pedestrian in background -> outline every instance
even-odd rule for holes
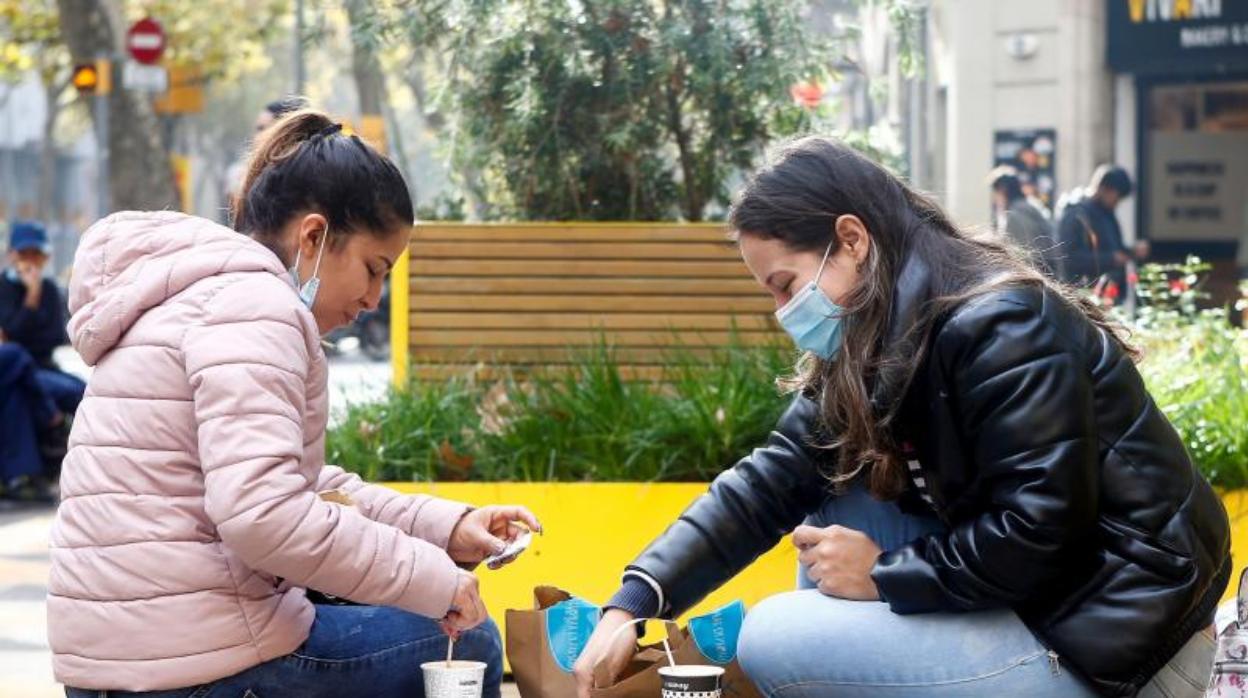
[[[1021,249],[1028,253],[1033,263],[1051,273],[1048,257],[1056,244],[1052,222],[1046,209],[1033,202],[1025,195],[1020,177],[1013,167],[1004,166],[994,169],[990,175],[994,212],[994,229],[1005,234],[1008,239]]]
[[[1087,188],[1070,191],[1059,203],[1057,235],[1059,246],[1056,252],[1059,278],[1067,283],[1093,288],[1099,296],[1116,304],[1124,302],[1128,289],[1127,265],[1133,263],[1142,263],[1150,256],[1149,242],[1143,239],[1130,248],[1126,247],[1115,210],[1120,203],[1132,195],[1133,184],[1129,175],[1122,167],[1105,164],[1096,169]]]

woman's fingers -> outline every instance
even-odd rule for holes
[[[523,523],[531,530],[541,533],[542,527],[539,520],[530,510],[525,507],[517,505],[508,505],[498,507],[498,513],[509,523],[518,521]]]
[[[798,548],[804,550],[817,544],[824,538],[824,530],[819,528],[807,525],[802,525],[795,528],[792,538],[794,545]]]
[[[477,578],[469,572],[461,571],[459,582],[452,604],[452,609],[445,618],[452,628],[460,632],[469,630],[484,622],[488,614],[479,593],[479,584]]]
[[[618,676],[634,653],[637,636],[635,631],[622,631],[617,635],[615,631],[632,620],[632,616],[617,609],[611,609],[602,618],[591,637],[589,642],[574,667],[578,698],[587,698],[595,683],[596,674],[601,676],[603,681],[610,683]]]
[[[809,547],[800,551],[798,557],[799,563],[808,568],[813,566],[818,560],[818,553],[816,547]]]

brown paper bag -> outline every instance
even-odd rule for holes
[[[573,657],[563,657],[564,669],[553,655],[548,636],[546,609],[573,598],[570,594],[554,587],[539,587],[535,589],[535,610],[506,611],[507,626],[506,653],[522,698],[576,698],[576,682],[570,670]],[[592,694],[596,698],[655,698],[660,695],[661,685],[658,669],[669,663],[662,642],[640,647],[630,663],[616,680],[609,684],[601,675]],[[725,664],[717,664],[704,656],[689,633],[669,621],[666,625],[670,649],[677,664],[714,664],[725,668],[723,683],[725,698],[762,698],[735,660]]]
[[[576,683],[572,674],[563,670],[556,662],[548,647],[545,610],[561,602],[571,600],[572,596],[563,590],[542,585],[534,590],[535,608],[531,610],[507,610],[505,614],[507,631],[505,641],[506,654],[522,698],[576,698]]]

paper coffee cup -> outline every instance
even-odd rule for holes
[[[658,672],[661,678],[661,698],[722,698],[722,678],[725,672],[722,667],[705,665],[680,665],[661,667]]]
[[[481,662],[455,660],[450,662],[442,661],[427,662],[421,665],[423,672],[426,698],[478,698],[482,697],[484,675],[487,665]]]

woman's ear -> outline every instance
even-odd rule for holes
[[[835,223],[835,232],[840,244],[854,260],[856,266],[862,267],[868,257],[872,241],[869,233],[862,221],[856,215],[847,214],[838,217]]]
[[[325,237],[328,231],[328,221],[321,213],[310,213],[305,215],[299,220],[296,230],[296,240],[297,248],[302,251],[303,257],[309,258],[316,253],[319,245],[326,242]]]

